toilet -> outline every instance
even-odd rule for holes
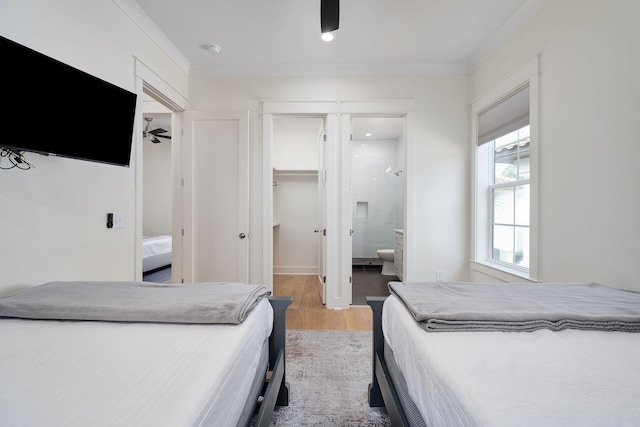
[[[394,259],[395,252],[394,249],[381,249],[377,250],[378,257],[383,261],[381,275],[395,276]]]

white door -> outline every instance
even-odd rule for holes
[[[217,282],[222,281],[247,283],[249,279],[249,216],[248,143],[248,112],[230,113],[219,113],[200,111],[192,111],[184,113],[183,158],[184,188],[184,282]]]
[[[325,269],[326,251],[326,197],[326,170],[325,166],[326,146],[324,124],[324,120],[318,136],[319,140],[318,187],[318,224],[316,229],[317,237],[318,259],[318,280],[321,285],[321,293],[322,303],[326,305],[326,273]]]

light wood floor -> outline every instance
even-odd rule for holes
[[[274,296],[293,296],[293,301],[286,313],[286,329],[342,330],[355,331],[372,331],[372,312],[370,306],[361,306],[340,310],[327,309],[322,303],[317,276],[295,275],[274,275]]]

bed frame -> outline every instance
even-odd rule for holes
[[[253,425],[257,427],[264,427],[269,426],[273,417],[273,413],[275,406],[288,406],[289,402],[289,386],[286,380],[285,374],[286,370],[285,358],[286,338],[286,326],[285,313],[288,307],[293,301],[293,297],[275,296],[270,296],[268,299],[274,311],[273,329],[269,339],[269,371],[265,379],[265,383],[262,394],[262,400],[255,417]]]
[[[369,385],[368,394],[368,399],[370,407],[385,407],[391,422],[392,426],[401,426],[405,427],[424,426],[425,424],[414,403],[406,391],[406,384],[402,375],[397,369],[392,354],[387,354],[389,359],[385,358],[385,353],[391,353],[390,349],[386,348],[382,328],[382,318],[383,304],[387,297],[366,297],[367,304],[372,307],[373,315],[372,381]]]

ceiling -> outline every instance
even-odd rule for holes
[[[474,69],[488,54],[505,40],[548,0],[343,0],[340,5],[340,27],[331,43],[320,40],[320,0],[134,0],[175,47],[189,66],[189,73],[193,75],[239,75],[406,74],[465,73]],[[211,53],[206,47],[210,42],[221,47],[219,54]]]

